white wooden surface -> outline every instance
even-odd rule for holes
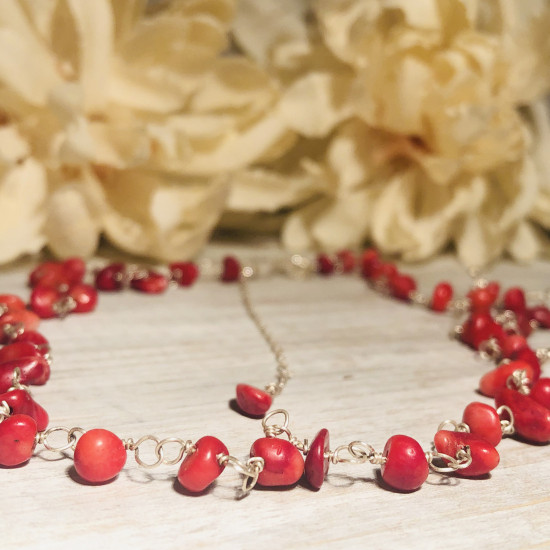
[[[322,489],[316,493],[301,485],[291,490],[257,490],[241,501],[234,500],[240,477],[227,468],[213,488],[201,496],[185,496],[174,483],[177,466],[143,471],[131,459],[117,480],[101,487],[79,484],[71,475],[72,460],[43,451],[25,467],[0,470],[1,488],[0,531],[3,548],[33,549],[162,548],[341,548],[531,548],[550,545],[550,449],[507,439],[499,446],[501,464],[487,480],[468,480],[431,474],[422,489],[412,494],[395,494],[378,487],[373,466],[333,466]],[[245,458],[254,439],[262,435],[260,422],[236,414],[228,405],[237,382],[262,385],[271,380],[274,368],[272,357],[242,308],[236,286],[203,282],[188,290],[173,290],[162,296],[147,296],[131,292],[102,296],[96,313],[43,323],[43,332],[50,338],[55,356],[49,385],[34,389],[34,398],[50,411],[52,425],[105,427],[126,438],[148,434],[196,439],[207,434],[219,436],[234,455]],[[287,351],[295,375],[274,406],[289,410],[291,430],[301,437],[311,437],[323,426],[330,430],[332,447],[360,438],[381,451],[388,436],[401,432],[417,438],[427,450],[440,420],[460,417],[465,404],[476,399],[490,402],[473,392],[487,366],[465,348],[447,339],[449,319],[378,296],[356,277],[337,277],[299,282],[276,278],[252,282],[251,292],[260,314]],[[527,268],[510,265],[497,266],[495,275],[499,280],[539,289],[549,281],[550,265],[541,263]],[[431,289],[434,282],[445,277],[465,289],[468,281],[462,268],[449,258],[408,270],[419,275],[422,288]],[[24,268],[11,268],[0,273],[0,291],[24,292]],[[550,334],[536,334],[537,345],[549,344]]]

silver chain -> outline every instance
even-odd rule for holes
[[[264,340],[267,344],[276,362],[276,380],[271,382],[265,386],[265,391],[273,396],[279,395],[286,385],[291,376],[287,359],[285,354],[282,348],[270,333],[267,327],[261,319],[252,304],[250,297],[250,293],[248,283],[249,274],[243,269],[242,275],[239,279],[239,285],[241,300],[247,314],[254,324]]]

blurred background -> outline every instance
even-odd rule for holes
[[[331,251],[373,244],[385,253],[416,262],[450,250],[467,266],[479,266],[506,255],[523,262],[548,254],[550,219],[550,0],[461,0],[155,0],[1,0],[0,15],[0,264],[44,250],[58,257],[93,256],[102,242],[130,254],[158,261],[184,260],[197,256],[212,237],[247,242],[265,237],[292,251]]]

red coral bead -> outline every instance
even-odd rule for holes
[[[15,359],[0,364],[0,393],[6,392],[12,387],[16,368],[20,369],[20,383],[30,385],[42,385],[46,383],[50,375],[50,366],[46,358],[34,356],[36,357],[27,357]]]
[[[235,257],[231,256],[226,256],[223,260],[222,265],[222,269],[221,280],[224,282],[233,282],[239,280],[241,273],[241,266],[239,261]]]
[[[484,312],[489,311],[491,307],[495,301],[495,297],[493,293],[490,289],[478,287],[471,290],[467,295],[470,301],[470,307],[472,311],[479,312]]]
[[[480,347],[481,343],[494,337],[500,342],[505,340],[506,336],[501,326],[497,324],[489,313],[485,312],[473,312],[463,326],[462,341],[476,350]]]
[[[159,294],[164,292],[168,287],[169,280],[163,275],[154,271],[149,271],[146,276],[133,279],[130,284],[133,289],[150,294]]]
[[[74,284],[82,282],[86,272],[86,264],[81,258],[75,257],[66,259],[62,264],[64,273],[67,280],[68,284]]]
[[[0,316],[0,327],[4,327],[8,325],[15,326],[20,326],[25,331],[35,331],[38,327],[40,323],[40,317],[35,313],[26,309],[22,310],[12,311]],[[3,328],[2,331],[3,339],[5,339],[5,332]]]
[[[29,286],[33,288],[38,286],[54,288],[58,288],[60,286],[68,283],[68,280],[62,264],[58,262],[44,262],[39,265],[30,273],[29,280]]]
[[[244,384],[238,384],[236,387],[236,396],[237,404],[244,413],[254,416],[261,416],[265,414],[272,404],[272,396],[268,393],[262,390],[252,386]]]
[[[377,266],[373,270],[371,277],[371,279],[376,280],[391,280],[394,276],[398,276],[398,272],[397,267],[395,264],[388,262],[379,262]]]
[[[335,264],[333,260],[329,255],[325,254],[319,254],[317,257],[317,272],[322,275],[329,275],[334,273],[335,269]]]
[[[57,317],[59,315],[56,311],[56,304],[61,300],[62,296],[60,292],[54,288],[43,286],[37,286],[32,291],[30,299],[30,306],[32,309],[39,317],[44,319]]]
[[[0,309],[4,309],[4,312],[16,311],[20,310],[25,309],[25,304],[23,300],[19,297],[15,295],[11,294],[0,294],[0,306],[2,306]]]
[[[514,360],[519,360],[530,364],[533,369],[533,381],[535,381],[539,378],[541,370],[540,362],[536,354],[532,349],[527,347],[527,348],[518,349],[511,354],[510,358]]]
[[[431,310],[438,312],[442,312],[446,310],[450,301],[452,300],[453,294],[453,288],[450,283],[446,282],[440,282],[435,286],[432,297],[431,302]]]
[[[24,331],[14,337],[11,341],[13,343],[25,342],[33,344],[37,349],[42,356],[48,355],[50,348],[49,342],[41,333],[34,331],[28,330],[30,331]]]
[[[528,317],[536,322],[542,329],[546,329],[550,328],[550,309],[544,306],[537,306],[528,310]]]
[[[462,419],[462,422],[468,425],[470,429],[470,433],[474,434],[482,438],[495,447],[499,444],[502,438],[502,430],[500,418],[495,408],[487,404],[479,402],[472,402],[465,408]]]
[[[119,291],[124,288],[126,280],[126,267],[124,263],[112,263],[97,271],[95,277],[95,285],[98,290],[105,291]]]
[[[71,311],[74,313],[85,313],[93,311],[96,307],[98,298],[96,289],[90,285],[82,283],[77,283],[69,288],[67,295],[73,299],[75,303],[75,308]]]
[[[191,262],[177,262],[169,265],[169,268],[172,275],[173,280],[177,282],[179,286],[183,286],[186,287],[190,286],[195,282],[199,275],[199,268],[195,263]]]
[[[424,482],[427,478],[429,473],[429,466],[424,452],[418,442],[409,436],[401,435],[394,435],[388,439],[384,448],[383,455],[386,459],[385,463],[381,467],[381,474],[384,481],[392,488],[402,491],[412,491],[418,489]]]
[[[488,291],[492,294],[494,303],[496,301],[499,295],[500,291],[500,285],[498,282],[494,281],[490,281],[485,288]]]
[[[508,363],[504,363],[492,370],[488,372],[480,378],[479,390],[482,394],[492,398],[503,388],[507,386],[507,381],[513,374],[517,370],[524,370],[529,381],[533,384],[538,377],[538,376],[531,365],[523,361],[518,360]]]
[[[29,460],[33,453],[36,443],[37,426],[35,421],[30,416],[23,414],[15,414],[3,420],[0,424],[0,465],[9,467],[21,464]]]
[[[329,433],[327,429],[321,429],[313,440],[311,444],[305,460],[305,475],[308,482],[313,489],[318,490],[320,489],[328,472],[329,466],[329,459],[324,455],[330,451]]]
[[[506,290],[503,299],[503,305],[506,310],[510,310],[516,313],[520,312],[524,312],[526,309],[526,300],[524,290],[519,287],[513,287]]]
[[[25,390],[19,389],[13,390],[0,394],[0,404],[4,401],[7,403],[10,408],[12,414],[24,414],[29,416],[35,420],[38,431],[42,431],[47,428],[49,421],[48,414],[45,409],[35,402],[29,393]]]
[[[397,274],[389,278],[389,285],[390,291],[395,298],[406,301],[410,300],[410,294],[416,290],[417,286],[415,280],[411,276],[404,274]]]
[[[529,396],[536,401],[550,410],[550,378],[541,378],[532,386]]]
[[[457,470],[455,474],[465,477],[475,477],[487,474],[499,465],[500,457],[498,451],[487,441],[483,438],[473,433],[461,432],[455,432],[444,430],[439,430],[434,437],[434,443],[438,452],[454,457],[457,455],[458,451],[462,450],[468,445],[473,462],[469,466]]]
[[[218,457],[221,455],[228,455],[229,453],[225,445],[218,439],[212,436],[204,436],[195,443],[195,451],[187,455],[180,466],[177,477],[180,484],[189,491],[194,492],[200,492],[207,488],[223,471],[225,466],[220,464]]]
[[[506,337],[503,342],[501,350],[503,357],[508,358],[512,358],[513,354],[520,350],[528,348],[528,343],[524,336],[516,334],[511,334]]]
[[[124,466],[126,462],[127,454],[123,443],[120,438],[110,431],[103,429],[92,429],[83,434],[77,442],[74,453],[74,466],[79,476],[86,481],[94,483],[100,483],[108,481],[117,476]]]
[[[354,254],[349,250],[343,250],[337,253],[337,258],[340,265],[343,273],[350,273],[354,271],[356,264],[356,259]]]
[[[0,350],[0,364],[14,359],[18,359],[24,357],[42,356],[41,355],[37,348],[32,344],[28,342],[20,342],[18,343],[13,343],[3,346]]]
[[[282,439],[265,437],[257,440],[251,446],[250,457],[260,457],[264,459],[264,468],[258,478],[258,484],[265,486],[288,486],[297,483],[304,471],[304,461],[300,452],[288,441]]]
[[[381,263],[378,252],[374,249],[371,248],[364,251],[361,256],[360,262],[361,268],[361,272],[363,277],[369,279],[374,275]]]
[[[504,405],[511,409],[514,416],[514,426],[517,434],[530,441],[541,443],[546,443],[550,441],[550,410],[529,396],[520,393],[514,389],[504,388],[497,394],[495,399],[497,408]]]

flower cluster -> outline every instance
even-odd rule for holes
[[[543,251],[550,222],[550,119],[544,97],[550,89],[550,7],[547,1],[509,2],[494,0],[255,0],[48,0],[5,0],[0,3],[0,202],[3,214],[0,226],[0,263],[47,246],[56,256],[93,255],[101,237],[131,253],[165,260],[182,259],[196,255],[217,225],[249,231],[278,231],[285,246],[294,250],[354,248],[369,240],[384,252],[413,260],[427,258],[453,245],[464,263],[480,266],[506,252],[520,260],[529,260]]]

